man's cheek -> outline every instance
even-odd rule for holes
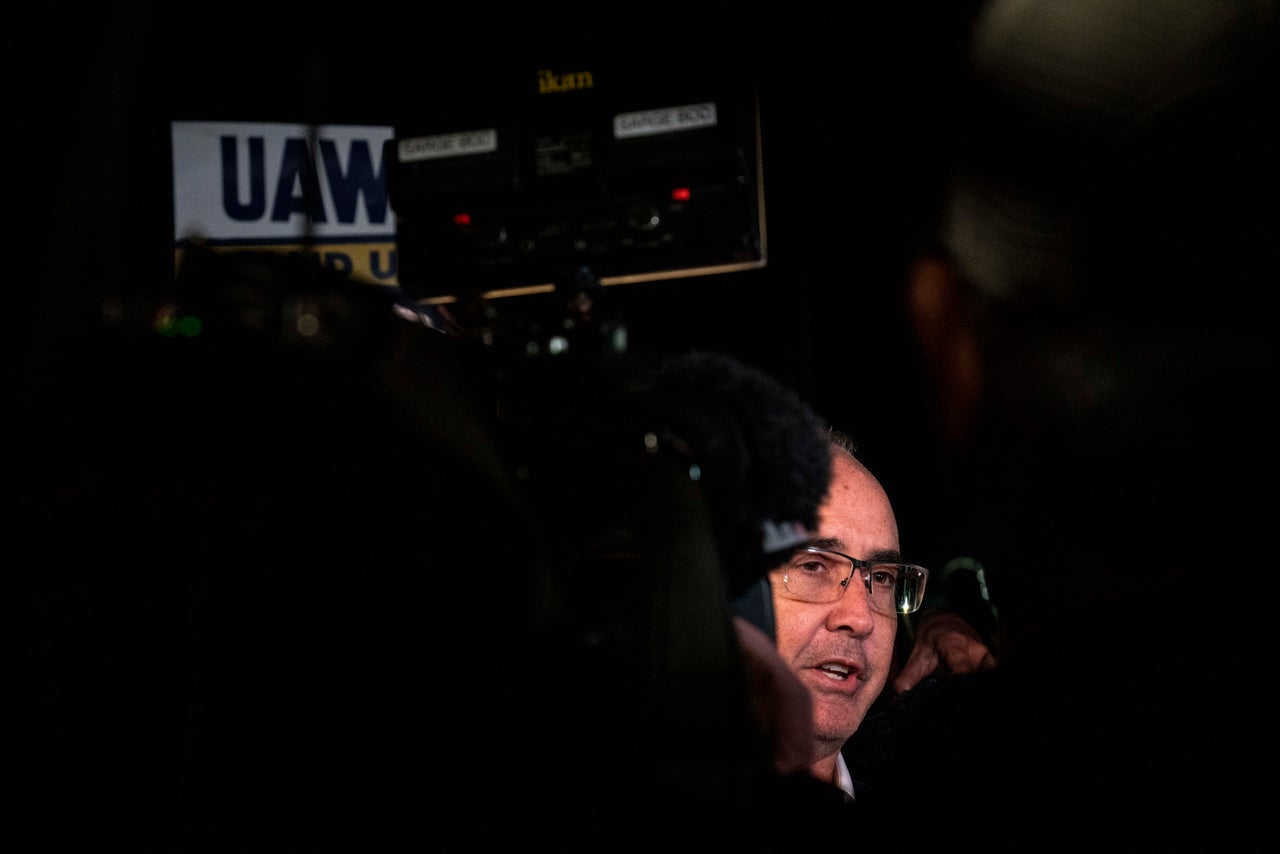
[[[893,660],[897,627],[898,623],[896,617],[885,617],[878,620],[870,640],[864,644],[869,657],[876,667],[877,674],[886,674]]]
[[[775,596],[775,627],[777,648],[784,661],[791,663],[803,649],[821,621],[819,615],[812,615],[799,603],[786,600],[778,600]]]

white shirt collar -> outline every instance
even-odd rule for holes
[[[836,772],[836,780],[838,787],[846,793],[851,800],[855,797],[854,787],[852,777],[842,753],[837,753]]]

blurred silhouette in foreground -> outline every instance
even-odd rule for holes
[[[246,838],[285,843],[405,837],[421,830],[430,803],[570,812],[553,822],[563,836],[588,838],[601,826],[680,813],[703,817],[699,832],[720,840],[759,830],[747,821],[779,803],[807,804],[811,777],[776,773],[773,746],[754,718],[729,602],[813,526],[829,472],[827,438],[807,406],[771,378],[727,356],[694,352],[653,364],[603,347],[540,360],[441,332],[395,293],[326,275],[292,258],[191,252],[173,288],[137,326],[94,319],[67,327],[66,361],[23,376],[19,443],[30,452],[14,465],[16,544],[41,557],[24,590],[32,615],[33,773],[25,790],[57,840],[92,826],[100,837],[137,833],[171,850],[222,849]]]
[[[973,34],[964,125],[953,129],[957,155],[933,252],[917,262],[908,301],[928,370],[950,486],[945,505],[982,537],[1001,605],[1003,669],[1018,687],[1009,717],[974,721],[1012,761],[1005,792],[1013,814],[1087,798],[1090,819],[1111,816],[1136,839],[1228,838],[1251,807],[1234,765],[1260,733],[1253,696],[1263,627],[1252,607],[1273,582],[1256,562],[1270,551],[1267,494],[1277,475],[1267,396],[1276,379],[1275,340],[1268,305],[1277,229],[1277,134],[1268,106],[1276,93],[1276,8],[1273,2],[1061,3],[998,0],[987,4]],[[1197,803],[1196,816],[1164,809],[1189,799]],[[1027,733],[1037,750],[1015,740],[1009,733]]]

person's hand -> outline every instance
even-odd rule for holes
[[[924,615],[917,624],[912,647],[903,668],[893,680],[893,688],[898,694],[910,690],[943,664],[952,674],[963,674],[994,669],[998,662],[994,654],[974,628],[958,615],[945,611],[936,611]]]
[[[771,746],[773,767],[781,776],[808,770],[813,760],[814,740],[811,699],[808,691],[779,655],[771,638],[757,626],[742,617],[734,616],[733,623],[742,650],[752,712]]]

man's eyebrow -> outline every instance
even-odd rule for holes
[[[803,547],[824,549],[843,552],[844,550],[844,544],[841,539],[833,537],[811,537],[804,545]]]
[[[856,555],[849,551],[844,541],[838,537],[818,536],[809,539],[802,547],[824,549],[834,551],[867,561],[872,562],[901,563],[903,559],[900,551],[893,549],[883,549],[874,551],[866,555]]]

